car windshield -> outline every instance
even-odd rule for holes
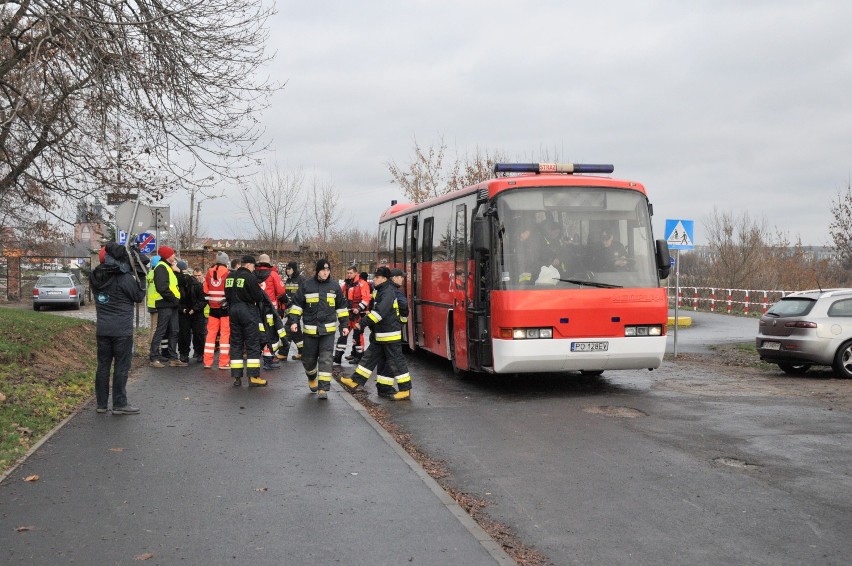
[[[61,288],[72,287],[73,284],[69,277],[54,276],[52,277],[44,277],[39,279],[36,286],[38,287]]]
[[[801,316],[808,314],[816,302],[814,299],[798,297],[796,298],[787,298],[783,299],[771,307],[766,314],[770,316],[782,317]]]
[[[659,286],[647,199],[641,192],[616,188],[566,187],[525,188],[504,192],[496,199],[499,252],[496,256],[500,289],[528,288],[534,289],[575,288],[579,286],[600,287],[652,288]]]

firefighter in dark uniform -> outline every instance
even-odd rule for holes
[[[282,318],[289,316],[289,312],[297,292],[299,288],[306,279],[299,273],[298,262],[292,261],[286,265],[285,272],[286,281],[284,281],[285,291],[285,308]],[[302,352],[304,345],[302,330],[297,326],[296,330],[292,330],[288,323],[286,337],[282,337],[282,346],[276,356],[277,358],[286,360],[290,349],[290,343],[294,343],[297,348],[297,353],[293,355],[292,359],[297,360],[302,359]]]
[[[400,322],[403,327],[407,324],[409,312],[409,304],[402,288],[406,274],[400,269],[394,267],[391,271],[391,276],[390,281],[393,286],[399,309],[399,318]],[[391,398],[396,392],[393,388],[394,384],[393,372],[386,358],[379,363],[376,369],[376,379],[378,396]],[[382,387],[386,385],[390,387]]]
[[[255,259],[251,256],[244,256],[240,267],[229,274],[225,282],[225,295],[230,311],[230,368],[235,387],[241,386],[244,371],[249,380],[249,387],[267,386],[267,381],[260,378],[261,355],[260,340],[260,316],[259,305],[267,298],[254,275]]]
[[[289,319],[290,330],[296,333],[301,318],[304,345],[302,352],[302,363],[306,373],[310,390],[318,393],[319,399],[325,399],[330,388],[332,377],[332,359],[336,333],[339,326],[344,336],[348,335],[348,304],[338,283],[330,277],[331,272],[328,260],[322,259],[316,263],[316,273],[314,277],[303,282],[296,293],[290,310]]]
[[[383,378],[384,383],[377,382],[377,388],[381,396],[397,400],[410,400],[411,379],[405,358],[402,352],[402,326],[400,308],[395,288],[390,280],[392,273],[388,267],[382,266],[375,271],[374,280],[376,287],[373,309],[359,322],[363,330],[368,325],[372,331],[371,342],[351,377],[342,377],[339,382],[348,390],[353,392],[366,383],[374,370],[385,361],[387,370],[391,377]],[[393,379],[397,381],[398,391],[393,388]]]

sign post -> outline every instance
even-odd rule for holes
[[[675,277],[675,307],[674,324],[673,355],[677,358],[677,342],[680,288],[679,283],[679,254],[680,250],[690,250],[694,249],[694,221],[682,219],[667,219],[665,231],[667,241],[669,249],[676,250],[674,261]]]

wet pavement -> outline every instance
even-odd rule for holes
[[[328,400],[320,401],[308,389],[301,363],[290,361],[281,369],[265,372],[271,383],[267,388],[233,388],[227,371],[205,370],[196,363],[186,368],[136,369],[128,385],[129,401],[143,409],[139,416],[97,415],[91,402],[44,441],[25,462],[0,483],[0,555],[4,564],[114,563],[183,564],[509,564],[513,562],[427,474],[366,413],[352,397],[335,383]]]

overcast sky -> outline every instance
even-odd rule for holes
[[[656,237],[662,238],[666,219],[694,219],[696,244],[705,243],[703,223],[713,211],[745,211],[809,245],[829,244],[830,203],[849,184],[852,154],[852,2],[814,0],[612,1],[584,2],[558,1],[279,1],[271,26],[271,48],[277,53],[269,69],[272,78],[286,83],[264,116],[272,149],[266,160],[284,170],[299,170],[338,189],[345,221],[369,230],[392,199],[404,200],[398,187],[390,183],[387,162],[410,163],[414,137],[422,146],[437,145],[442,135],[451,155],[496,149],[521,161],[557,156],[563,161],[615,164],[614,176],[643,182],[654,205]],[[240,206],[235,187],[227,187],[223,198],[206,202],[201,223],[208,236],[227,237],[252,233],[248,222],[233,211]],[[188,198],[177,193],[171,201],[173,215],[187,212]]]

